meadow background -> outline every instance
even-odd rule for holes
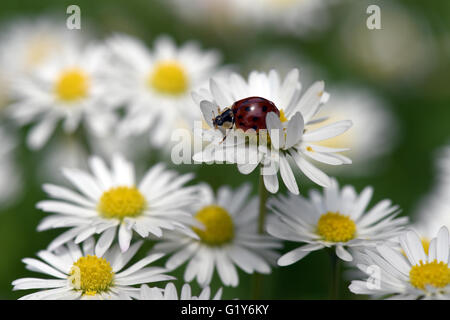
[[[145,0],[111,1],[2,0],[0,4],[0,33],[5,31],[3,26],[17,18],[32,19],[47,14],[65,17],[66,8],[72,4],[80,5],[82,16],[82,30],[72,32],[88,32],[100,40],[118,31],[135,36],[150,45],[157,36],[168,33],[180,44],[188,40],[198,40],[204,48],[217,48],[223,55],[223,63],[232,66],[245,75],[252,69],[269,70],[262,58],[273,50],[281,50],[290,56],[299,57],[297,67],[301,70],[313,66],[320,69],[315,80],[325,80],[326,87],[351,84],[368,88],[386,101],[396,119],[396,143],[390,153],[366,165],[368,171],[377,170],[369,174],[339,175],[340,184],[353,184],[359,192],[368,184],[376,188],[372,204],[384,198],[390,198],[403,209],[402,215],[412,215],[420,200],[432,189],[435,178],[435,151],[450,142],[450,2],[445,0],[422,1],[418,0],[392,1],[334,1],[329,11],[331,24],[323,31],[305,38],[277,31],[272,28],[251,28],[237,31],[217,26],[211,27],[203,23],[190,23],[180,18],[165,1]],[[25,146],[26,128],[18,131],[19,142],[14,155],[22,175],[21,196],[6,208],[0,208],[0,299],[17,299],[24,292],[12,292],[11,282],[19,277],[32,276],[31,272],[26,271],[21,261],[23,257],[33,257],[37,251],[43,249],[61,230],[37,232],[35,227],[45,214],[35,208],[36,202],[45,198],[41,185],[52,180],[42,175],[40,162],[47,161],[55,137],[41,150],[34,152]],[[313,252],[305,259],[291,266],[274,269],[271,275],[265,276],[263,299],[327,299],[330,270],[327,252]],[[158,161],[165,161],[180,172],[195,171],[196,182],[205,181],[215,188],[225,184],[235,187],[246,181],[253,182],[256,195],[257,173],[246,176],[239,174],[235,165],[209,165],[175,166],[161,153],[145,144],[138,167],[142,170]],[[396,18],[388,15],[393,11],[400,12],[410,19],[411,27],[421,35],[406,41],[401,37],[397,40],[403,44],[396,51],[390,50],[396,39],[379,40],[378,50],[392,52],[392,58],[412,62],[394,70],[381,70],[370,58],[370,45],[363,50],[359,41],[362,31],[367,38],[387,39],[391,34],[401,35],[410,30],[397,29]],[[239,288],[224,288],[224,298],[250,298],[251,277],[241,272]],[[366,9],[369,4],[378,4],[381,8],[383,30],[368,31],[366,27]],[[318,188],[300,176],[300,191],[304,194],[311,188]],[[347,290],[348,282],[344,278],[341,288],[341,298],[356,298]],[[271,66],[285,73],[286,61],[272,59]],[[216,276],[211,286],[215,292],[220,284]],[[354,55],[359,50],[363,52],[363,62]],[[183,268],[174,273],[181,279]],[[418,59],[416,50],[424,50]],[[283,252],[294,246],[287,244]],[[140,251],[141,255],[147,253],[145,249]]]

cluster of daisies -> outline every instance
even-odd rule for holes
[[[150,133],[153,145],[162,146],[167,143],[174,128],[180,127],[182,122],[187,128],[199,114],[190,97],[191,90],[196,89],[217,71],[220,58],[218,52],[201,50],[197,43],[189,42],[179,48],[169,36],[162,36],[155,40],[153,47],[149,48],[141,41],[126,35],[114,35],[102,42],[83,38],[74,31],[67,30],[64,23],[36,25],[28,25],[29,30],[23,34],[16,30],[3,39],[3,47],[10,52],[13,45],[7,42],[19,43],[28,47],[18,49],[27,56],[15,57],[16,65],[7,65],[11,57],[5,51],[3,56],[12,102],[5,112],[18,124],[31,126],[27,139],[28,146],[33,149],[40,149],[47,143],[57,128],[61,127],[65,134],[73,135],[81,126],[88,136],[107,137],[113,134],[122,137]]]
[[[400,208],[387,199],[370,206],[374,189],[367,187],[359,193],[351,186],[341,186],[324,172],[331,166],[349,165],[353,162],[344,154],[349,148],[327,143],[344,135],[352,126],[352,120],[335,118],[323,108],[331,98],[321,80],[304,89],[297,68],[282,76],[275,69],[267,73],[252,71],[247,78],[222,68],[218,52],[202,50],[194,41],[178,47],[168,36],[158,37],[151,49],[137,39],[124,35],[115,35],[102,42],[90,43],[65,29],[59,34],[48,24],[33,28],[37,39],[24,39],[22,45],[36,45],[20,52],[26,52],[8,70],[11,102],[4,112],[20,126],[30,126],[27,143],[32,150],[42,148],[60,129],[68,135],[84,136],[89,144],[100,136],[115,141],[143,136],[150,137],[151,144],[162,149],[170,145],[172,131],[183,127],[192,130],[194,120],[204,121],[199,135],[203,143],[202,151],[192,155],[196,162],[235,162],[240,173],[245,175],[259,169],[262,179],[260,199],[254,195],[250,183],[234,189],[225,185],[214,191],[207,183],[195,183],[193,174],[181,175],[158,162],[139,177],[134,163],[124,156],[130,142],[101,156],[89,155],[86,168],[63,165],[62,176],[71,185],[45,184],[43,188],[49,198],[38,203],[37,208],[47,213],[37,230],[64,229],[51,243],[34,258],[22,259],[28,270],[44,274],[46,278],[22,278],[12,282],[14,290],[35,290],[21,299],[221,299],[222,288],[210,288],[212,278],[218,277],[223,287],[239,286],[239,270],[248,274],[270,274],[273,268],[295,264],[311,252],[324,249],[370,276],[367,280],[354,280],[349,288],[353,293],[396,298],[450,298],[449,235],[446,227],[441,227],[426,247],[419,235],[408,228],[406,217],[399,217]],[[218,126],[216,119],[237,102],[250,97],[257,97],[274,105],[278,112],[267,112],[256,130]],[[296,170],[324,189],[301,195],[295,176]],[[173,282],[173,271],[183,267],[185,284],[179,294]],[[283,241],[300,243],[299,248],[283,253]],[[194,281],[203,289],[198,295],[192,295],[190,285]],[[149,252],[142,254],[140,249],[146,240],[154,244]],[[286,195],[277,195],[280,187],[279,177],[288,190]],[[145,257],[131,264],[136,255]],[[262,214],[266,209],[269,213],[265,222]],[[265,204],[266,190],[271,194]],[[374,280],[373,269],[379,270]]]

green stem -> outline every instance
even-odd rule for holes
[[[259,207],[258,228],[258,233],[263,235],[264,231],[265,219],[267,210],[266,205],[266,204],[268,197],[268,193],[265,187],[264,183],[264,179],[262,174],[260,174],[259,179]]]
[[[340,269],[341,263],[340,265],[340,260],[333,249],[329,250],[331,266],[332,277],[330,285],[330,298],[331,300],[335,300],[339,299],[339,293],[340,275],[341,271]]]
[[[264,230],[266,214],[267,213],[266,204],[268,197],[268,193],[265,187],[264,182],[264,178],[260,171],[259,182],[259,209],[258,224],[257,228],[259,234],[264,234]],[[258,273],[254,273],[253,278],[252,299],[256,300],[260,300],[262,289],[263,275]]]

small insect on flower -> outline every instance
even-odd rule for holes
[[[261,97],[248,97],[235,102],[233,104],[231,108],[227,108],[212,120],[216,130],[219,126],[226,129],[232,128],[234,126],[238,129],[246,130],[253,129],[257,132],[261,129],[266,129],[266,117],[269,112],[273,112],[280,116],[280,112],[273,102]]]

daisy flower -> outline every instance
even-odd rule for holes
[[[51,16],[44,16],[34,19],[15,19],[3,25],[0,37],[0,65],[2,72],[0,76],[0,108],[6,107],[15,96],[13,85],[14,79],[25,75],[29,75],[47,62],[55,55],[61,54],[67,43],[76,44],[80,44],[84,42],[84,37],[82,37],[80,32],[67,29],[65,19],[57,19]],[[12,59],[12,51],[15,55]],[[83,31],[83,36],[87,33]]]
[[[144,238],[151,234],[161,238],[163,232],[162,229],[179,231],[188,236],[198,237],[187,224],[193,221],[186,207],[197,201],[197,186],[183,187],[185,183],[192,179],[192,174],[179,176],[173,171],[166,170],[163,164],[159,164],[149,169],[138,185],[136,180],[134,166],[118,154],[111,158],[112,166],[110,170],[102,159],[94,156],[89,159],[89,164],[92,174],[78,169],[63,169],[63,175],[76,187],[76,191],[60,186],[48,184],[44,185],[44,189],[52,199],[39,202],[36,207],[46,212],[56,213],[45,218],[38,227],[38,231],[64,227],[70,228],[51,242],[48,250],[52,250],[72,239],[78,244],[94,234],[101,234],[99,242],[108,244],[113,241],[118,229],[118,240],[122,251],[127,251],[134,231],[140,236]]]
[[[352,68],[357,68],[367,76],[384,85],[391,86],[419,83],[431,73],[436,67],[438,51],[429,23],[424,19],[423,15],[397,2],[388,2],[382,6],[382,17],[381,30],[372,30],[361,26],[361,12],[374,2],[362,1],[356,6],[349,4],[346,9],[346,17],[339,26],[339,35],[340,41],[336,42],[336,52],[340,52],[343,57]]]
[[[397,141],[398,124],[394,116],[383,100],[368,90],[362,88],[347,86],[341,86],[330,90],[330,99],[325,107],[318,113],[318,117],[323,117],[327,116],[329,119],[316,126],[329,124],[331,119],[335,121],[348,119],[352,119],[353,125],[351,129],[339,136],[320,142],[321,146],[336,148],[342,148],[347,146],[351,146],[351,150],[343,153],[351,158],[354,164],[350,167],[346,166],[334,167],[330,169],[336,174],[357,175],[361,176],[375,172],[377,169],[377,161],[392,150]]]
[[[311,191],[309,199],[299,196],[290,195],[269,199],[268,208],[276,214],[277,218],[272,220],[267,227],[268,233],[283,240],[305,243],[306,244],[285,254],[278,260],[278,264],[282,266],[290,265],[298,261],[311,252],[325,248],[335,248],[336,255],[344,261],[352,261],[353,257],[345,248],[359,249],[372,246],[392,238],[399,234],[408,220],[408,217],[396,218],[399,213],[399,206],[393,206],[390,200],[386,199],[380,202],[368,211],[367,207],[374,191],[371,187],[367,187],[358,195],[353,187],[348,185],[340,189],[336,180],[333,179],[330,187],[325,189],[322,195],[316,190]]]
[[[349,149],[323,147],[318,144],[325,140],[336,137],[348,130],[352,124],[348,119],[317,128],[311,130],[311,126],[325,119],[315,117],[324,103],[328,100],[328,95],[324,90],[324,83],[320,81],[315,83],[301,96],[301,84],[299,80],[299,72],[295,68],[281,81],[279,74],[273,70],[268,73],[251,72],[247,82],[239,74],[233,74],[225,81],[211,79],[209,91],[205,89],[193,94],[194,99],[200,107],[205,121],[209,128],[202,131],[202,139],[212,142],[201,151],[194,154],[193,159],[198,162],[225,161],[237,163],[239,171],[244,174],[248,174],[261,165],[266,189],[275,194],[279,187],[277,173],[279,169],[283,181],[289,190],[295,194],[300,193],[290,163],[294,162],[306,176],[314,182],[325,187],[329,186],[330,178],[309,161],[313,160],[330,165],[350,164],[352,160],[338,153]],[[216,131],[213,121],[224,109],[232,106],[235,102],[250,97],[256,97],[268,105],[272,103],[279,111],[279,116],[274,112],[269,112],[265,119],[267,130],[260,129],[255,135],[256,126],[245,132],[241,129],[232,128],[227,131],[220,127]],[[254,139],[245,139],[246,135]],[[239,119],[235,119],[235,123],[239,123]]]
[[[27,295],[20,298],[26,300],[62,300],[97,299],[130,299],[140,291],[133,286],[155,282],[172,280],[175,278],[164,274],[165,269],[158,267],[149,267],[148,265],[161,258],[161,254],[150,255],[140,260],[127,268],[125,267],[135,255],[143,243],[142,241],[134,243],[126,253],[122,253],[117,244],[110,248],[109,244],[101,241],[95,242],[93,238],[88,238],[83,244],[82,248],[72,241],[54,251],[41,251],[36,254],[41,259],[27,258],[23,259],[27,269],[36,272],[42,273],[53,278],[23,278],[15,280],[12,284],[14,290],[22,290],[39,289],[39,291]]]
[[[2,73],[6,73],[9,76],[16,76],[25,74],[29,74],[47,62],[56,55],[61,54],[68,43],[73,45],[85,43],[85,29],[82,33],[75,30],[68,30],[65,19],[60,19],[50,16],[42,16],[35,19],[15,19],[2,27],[2,34],[0,37],[0,63],[2,67]],[[14,53],[13,59],[10,53]]]
[[[179,128],[191,128],[193,120],[201,118],[198,108],[193,104],[190,94],[191,90],[199,86],[210,77],[217,67],[220,59],[217,51],[203,51],[196,42],[189,42],[178,48],[173,40],[165,35],[155,39],[154,49],[150,50],[140,41],[131,37],[123,35],[118,35],[107,41],[112,51],[112,61],[119,66],[117,78],[122,80],[121,87],[121,93],[126,101],[127,108],[125,117],[118,128],[120,135],[138,135],[150,131],[150,137],[152,144],[158,147],[166,145],[170,140],[173,130]]]
[[[104,62],[105,56],[105,48],[100,45],[93,45],[82,49],[68,44],[63,53],[55,56],[31,75],[22,77],[13,83],[13,89],[17,97],[16,102],[9,106],[9,111],[12,117],[21,125],[35,123],[28,135],[27,140],[28,145],[34,149],[39,149],[46,143],[60,121],[65,132],[69,134],[73,133],[79,126],[82,121],[88,130],[98,135],[103,135],[107,134],[117,119],[111,109],[120,101],[116,99],[112,85],[108,78]]]
[[[234,191],[227,187],[220,187],[216,197],[209,186],[202,185],[202,195],[193,210],[193,217],[203,225],[194,229],[199,238],[187,237],[178,233],[166,233],[162,241],[156,244],[153,250],[156,252],[173,253],[166,263],[166,267],[172,271],[188,261],[183,280],[190,282],[196,278],[200,286],[204,287],[210,284],[215,269],[222,282],[226,286],[236,287],[239,282],[236,266],[249,274],[256,272],[266,274],[271,273],[271,266],[279,255],[274,250],[282,246],[278,241],[266,235],[259,234],[257,229],[258,209],[258,201],[255,197],[248,199],[251,189],[249,185],[245,185]]]
[[[326,77],[326,72],[308,57],[302,54],[297,51],[293,51],[289,46],[278,46],[275,48],[266,48],[251,52],[246,55],[243,63],[246,70],[258,70],[268,72],[273,69],[277,70],[280,76],[287,75],[290,71],[298,66],[301,66],[301,82],[303,87],[307,87],[314,83],[316,79],[320,79]]]
[[[151,288],[146,285],[142,285],[140,292],[139,300],[220,300],[222,295],[222,289],[219,289],[211,299],[211,291],[209,287],[203,288],[199,296],[192,296],[190,284],[184,284],[181,291],[180,297],[178,297],[177,289],[173,283],[168,283],[164,290],[155,287]]]
[[[400,236],[401,252],[385,245],[376,246],[376,250],[367,250],[359,255],[356,263],[361,270],[372,277],[366,281],[354,280],[349,287],[350,291],[356,294],[366,294],[381,297],[388,296],[392,299],[450,299],[449,233],[447,227],[442,227],[437,234],[431,241],[427,253],[426,253],[419,237],[414,231],[409,231]],[[377,278],[368,271],[378,269]]]

